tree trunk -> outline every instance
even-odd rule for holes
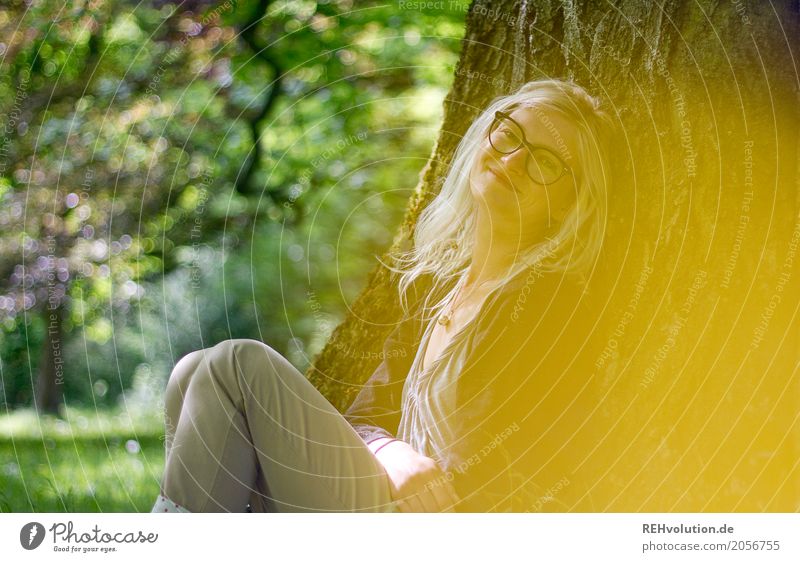
[[[38,411],[49,413],[58,414],[63,395],[63,332],[62,328],[63,308],[60,304],[52,310],[48,305],[43,310],[42,315],[45,325],[45,338],[42,344],[39,364],[35,398]]]
[[[439,188],[454,148],[473,118],[498,94],[511,92],[527,80],[542,77],[569,78],[609,101],[623,133],[612,151],[616,178],[609,194],[610,213],[603,264],[595,275],[606,289],[606,305],[596,333],[606,344],[591,376],[597,400],[586,420],[603,429],[596,448],[583,459],[597,473],[590,501],[597,511],[794,511],[800,508],[798,481],[800,390],[798,386],[798,242],[800,235],[798,168],[800,117],[796,60],[800,22],[798,2],[694,2],[625,0],[612,3],[491,0],[477,0],[468,11],[466,35],[438,141],[413,196],[395,245],[408,244],[418,214]],[[377,351],[399,313],[395,290],[383,268],[377,268],[344,323],[337,328],[308,375],[337,407],[344,408],[377,363],[347,350]]]

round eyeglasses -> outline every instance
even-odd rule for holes
[[[490,129],[489,140],[492,147],[501,154],[511,154],[524,146],[527,150],[526,167],[527,174],[534,182],[544,185],[552,184],[557,181],[566,173],[572,174],[572,169],[563,162],[564,161],[546,147],[529,143],[525,137],[524,131],[520,124],[513,119],[509,114],[501,111],[496,111],[494,121]]]

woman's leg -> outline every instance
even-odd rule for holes
[[[167,426],[167,456],[162,488],[164,495],[191,511],[244,511],[249,502],[255,511],[393,511],[388,479],[382,466],[339,412],[284,357],[262,342],[238,339],[225,341],[211,348],[191,353],[177,364],[169,381],[165,403]],[[175,427],[170,436],[170,423]]]
[[[198,368],[203,358],[203,349],[188,354],[178,361],[174,367],[167,385],[164,398],[165,418],[165,442],[166,456],[169,456],[177,425],[183,405],[184,399],[192,376]]]

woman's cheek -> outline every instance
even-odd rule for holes
[[[479,151],[479,156],[478,160],[480,160],[481,164],[484,165],[488,162],[498,162],[499,160],[498,156],[484,143]]]

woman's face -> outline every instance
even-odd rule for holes
[[[510,154],[505,154],[493,148],[487,133],[477,154],[470,172],[470,189],[480,208],[489,213],[493,230],[512,231],[522,235],[523,239],[537,236],[545,229],[558,223],[575,203],[577,183],[568,170],[554,183],[543,185],[533,180],[528,171],[528,165],[536,169],[536,163],[529,163],[527,159],[532,157],[524,145]],[[519,107],[507,113],[520,125],[528,143],[547,148],[576,174],[578,161],[575,129],[568,119],[555,112],[540,108]],[[497,146],[501,139],[511,146],[518,131],[512,123],[503,120],[493,137]]]

